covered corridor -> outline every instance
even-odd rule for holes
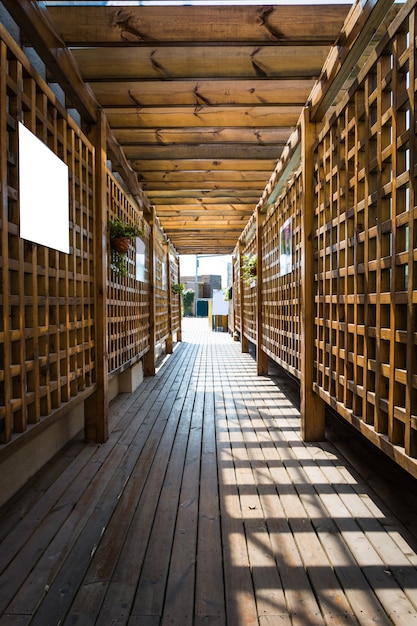
[[[256,360],[227,334],[209,331],[206,320],[184,319],[183,341],[159,367],[155,376],[146,378],[133,394],[120,394],[112,404],[108,441],[100,445],[75,441],[45,467],[3,511],[0,520],[0,626],[117,624],[152,626],[159,624],[248,626],[253,625],[417,624],[417,548],[415,492],[400,468],[388,469],[386,458],[377,470],[364,442],[348,446],[351,456],[348,462],[337,446],[337,429],[324,443],[305,444],[299,436],[299,412],[292,382],[271,363],[269,376],[257,377]]]

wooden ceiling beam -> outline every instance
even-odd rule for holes
[[[104,82],[95,82],[94,91],[97,98],[103,106],[163,106],[192,105],[196,106],[204,104],[215,105],[259,105],[263,104],[278,105],[305,104],[314,84],[314,78],[284,79],[269,80],[269,78],[253,80],[206,80],[190,80],[160,81],[159,79]]]
[[[165,197],[154,197],[153,202],[159,206],[163,207],[168,206],[175,208],[198,206],[208,207],[219,204],[226,205],[230,207],[247,206],[253,206],[254,196],[246,196],[239,198],[230,198],[230,196],[225,199],[223,198],[202,197],[194,193],[193,195],[180,197],[179,196]]]
[[[156,145],[160,146],[169,145],[182,145],[223,144],[231,143],[236,144],[274,145],[285,144],[292,130],[293,125],[277,127],[241,127],[225,126],[167,128],[159,126],[158,128],[139,128],[135,127],[125,128],[115,128],[114,133],[118,141],[127,149],[136,145]]]
[[[243,2],[238,6],[185,6],[137,7],[133,6],[119,7],[108,6],[58,7],[50,7],[51,15],[60,26],[63,39],[75,45],[113,43],[137,44],[150,43],[160,40],[175,42],[207,42],[218,41],[233,42],[245,40],[255,43],[292,45],[299,42],[312,43],[318,42],[331,45],[334,41],[341,27],[348,8],[348,3],[344,6],[327,5],[323,6],[250,6]]]
[[[84,79],[90,83],[115,80],[159,79],[164,80],[184,79],[193,80],[207,80],[215,78],[226,80],[251,80],[271,78],[302,79],[317,78],[328,54],[329,46],[298,46],[296,54],[293,47],[262,47],[239,45],[233,47],[223,46],[202,46],[196,47],[161,47],[153,46],[141,47],[81,48],[72,50]]]
[[[257,144],[242,144],[238,145],[232,143],[228,144],[173,145],[148,145],[124,146],[123,149],[126,155],[129,160],[145,159],[154,161],[170,159],[184,159],[201,158],[218,160],[235,158],[240,159],[254,160],[261,159],[273,159],[276,161],[279,157],[285,144],[281,143],[267,145]]]
[[[301,107],[291,106],[276,107],[272,106],[254,107],[241,107],[237,106],[223,107],[203,106],[201,107],[180,107],[126,108],[118,109],[105,107],[106,116],[111,126],[116,132],[118,128],[174,128],[192,127],[196,128],[213,126],[228,127],[257,128],[282,126],[287,127],[295,126],[298,120]]]
[[[165,170],[150,172],[141,172],[138,174],[140,182],[146,185],[153,186],[162,184],[168,186],[172,184],[180,184],[185,185],[198,183],[207,184],[211,183],[227,185],[227,182],[240,183],[240,182],[257,184],[268,181],[270,176],[270,171],[259,171],[261,170],[249,171],[230,170],[214,171],[209,170],[203,171],[195,171],[183,170],[179,171]]]
[[[131,161],[133,169],[145,175],[149,173],[165,171],[176,172],[180,172],[184,170],[193,171],[218,171],[231,170],[243,172],[250,171],[270,172],[274,169],[276,162],[272,159],[255,160],[243,159],[216,160],[202,159],[192,159],[176,160],[163,160],[159,161],[143,160]]]

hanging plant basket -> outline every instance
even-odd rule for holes
[[[127,266],[128,254],[132,240],[136,237],[143,235],[145,231],[136,224],[131,224],[119,218],[113,218],[109,220],[109,234],[111,254],[111,268],[115,273],[125,277],[128,277],[128,268]]]
[[[120,253],[127,253],[129,250],[130,242],[130,238],[128,237],[115,237],[110,240],[111,246],[112,249]]]

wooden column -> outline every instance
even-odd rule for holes
[[[106,119],[104,113],[99,109],[97,123],[93,131],[93,142],[95,146],[96,194],[94,235],[95,239],[94,253],[95,259],[95,324],[96,392],[85,401],[85,434],[86,440],[100,443],[106,441],[108,437],[108,360],[107,337],[107,202],[106,167],[107,154],[106,149]]]
[[[178,293],[179,309],[179,325],[177,335],[177,341],[180,342],[182,341],[182,293]],[[177,265],[177,269],[178,283],[182,282],[181,281],[180,270],[180,260],[178,256],[176,260]]]
[[[149,224],[151,228],[149,240],[149,350],[144,357],[144,372],[146,376],[151,376],[155,375],[155,311],[156,308],[154,282],[155,284],[155,207],[152,206]]]
[[[262,274],[263,270],[262,255],[262,217],[260,207],[258,207],[256,217],[256,237],[257,259],[257,281],[256,285],[257,295],[257,306],[256,310],[257,320],[257,375],[268,375],[268,355],[263,351],[262,346],[263,311],[262,310]]]
[[[313,160],[313,146],[315,139],[315,126],[310,122],[309,111],[306,107],[301,117],[302,127],[302,163],[304,200],[301,219],[302,247],[301,291],[302,295],[301,312],[301,372],[300,389],[301,411],[301,436],[304,441],[318,441],[324,439],[325,431],[325,409],[324,401],[313,391],[314,371],[315,312],[314,293],[314,215]]]
[[[242,353],[249,353],[249,340],[245,337],[244,332],[244,283],[242,276],[242,265],[243,245],[241,241],[239,240],[238,248],[239,252],[239,268],[240,266],[239,275],[240,297],[240,325],[241,345],[241,349]]]
[[[172,354],[173,350],[173,333],[172,310],[172,299],[174,295],[171,289],[171,279],[170,256],[170,245],[168,241],[164,246],[165,250],[166,259],[165,260],[167,270],[167,302],[168,324],[168,336],[166,342],[166,350],[167,354]]]

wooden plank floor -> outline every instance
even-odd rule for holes
[[[133,395],[121,395],[111,406],[111,433],[108,442],[99,446],[74,442],[50,464],[2,512],[0,519],[0,626],[104,625],[152,626],[173,624],[180,626],[324,625],[353,624],[367,625],[417,624],[417,559],[415,539],[330,442],[305,445],[299,438],[299,413],[286,378],[257,377],[254,359],[226,334],[208,331],[206,320],[184,320],[184,340],[153,377],[147,379]]]

